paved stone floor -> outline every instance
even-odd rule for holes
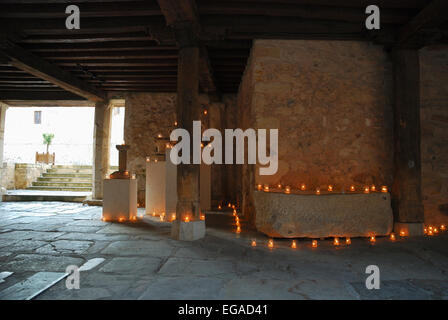
[[[309,240],[298,241],[298,249],[288,248],[290,241],[276,239],[274,249],[268,249],[266,245],[267,239],[262,235],[244,230],[240,235],[232,233],[231,217],[214,214],[207,215],[207,235],[205,239],[194,242],[180,242],[169,239],[170,228],[169,223],[160,223],[147,217],[135,223],[123,224],[101,222],[101,207],[87,207],[80,204],[52,202],[17,202],[13,203],[0,203],[0,299],[13,298],[12,289],[21,286],[36,292],[43,289],[47,273],[64,272],[68,265],[80,266],[90,259],[103,258],[103,262],[90,270],[81,272],[79,290],[68,290],[63,279],[38,295],[34,299],[448,299],[448,233],[429,238],[421,237],[392,242],[386,238],[378,238],[376,244],[372,245],[365,239],[352,239],[352,245],[335,248],[330,240],[319,241],[319,248],[311,248]],[[365,286],[367,265],[377,265],[380,270],[380,290],[367,290]],[[251,247],[251,239],[257,239],[257,247]]]

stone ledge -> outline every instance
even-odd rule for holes
[[[271,237],[286,238],[307,237],[311,238],[332,237],[363,237],[371,235],[388,235],[393,229],[393,217],[391,205],[390,194],[386,193],[356,194],[305,195],[288,194],[254,191],[255,222],[257,230]]]

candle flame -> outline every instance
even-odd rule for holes
[[[296,240],[292,240],[291,247],[291,248],[296,249],[297,247],[297,245]]]
[[[353,192],[355,191],[355,186],[353,185],[350,186],[350,191]]]
[[[339,239],[340,238],[336,237],[335,236],[333,244],[336,246],[339,246],[340,242],[339,243]]]
[[[406,234],[405,230],[401,230],[400,232],[400,236],[402,237],[406,236]],[[394,236],[395,238],[395,235]]]
[[[382,185],[381,192],[386,193],[388,192],[388,190],[387,186],[383,186]]]
[[[271,250],[274,246],[274,242],[273,239],[269,239],[268,244],[268,246]]]
[[[312,247],[315,248],[318,246],[317,240],[312,240]]]
[[[288,194],[291,192],[291,188],[288,186],[286,186],[285,189],[285,193]]]
[[[317,188],[316,190],[316,194],[319,195],[320,193],[320,188]]]
[[[377,242],[376,241],[376,240],[375,236],[371,236],[370,238],[370,242],[373,243]]]
[[[395,241],[396,239],[396,237],[394,233],[391,233],[390,235],[390,239],[391,241]]]
[[[306,189],[306,185],[304,183],[300,185],[302,186],[299,188],[303,191],[307,190]]]
[[[331,192],[333,191],[333,186],[331,185],[328,186],[328,191]]]
[[[364,193],[368,194],[370,192],[370,188],[367,186],[365,186],[364,189]]]
[[[256,247],[257,245],[256,240],[252,240],[251,245],[252,247]]]
[[[346,239],[346,244],[349,245],[351,244],[351,240],[348,236]]]

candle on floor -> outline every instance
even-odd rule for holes
[[[318,244],[317,240],[312,240],[312,247],[315,248],[319,245]]]
[[[185,216],[184,218],[184,222],[190,222],[190,217],[189,216]]]
[[[278,189],[282,189],[282,184],[278,184],[277,187]]]
[[[331,185],[328,186],[328,191],[331,192],[333,191],[333,186]]]
[[[355,186],[353,185],[350,186],[350,191],[353,192],[355,191]]]
[[[264,185],[264,190],[265,192],[269,192],[269,186],[268,185]]]
[[[117,220],[120,222],[123,222],[127,220],[123,217],[121,217]]]
[[[445,225],[441,225],[440,228],[441,231],[445,231],[446,230],[446,226]]]
[[[273,239],[269,239],[268,244],[268,246],[271,250],[274,246],[274,242]]]
[[[350,245],[351,243],[351,239],[348,237],[347,236],[345,243],[346,241],[346,245]]]
[[[218,210],[222,210],[222,206],[220,205],[218,205]]]
[[[240,233],[241,231],[241,227],[239,226],[237,226],[236,233]]]
[[[292,191],[291,190],[290,186],[286,186],[285,189],[285,193],[288,194]]]
[[[391,241],[395,241],[396,239],[395,234],[393,233],[390,234],[390,239]]]
[[[370,190],[373,192],[377,191],[376,190],[376,186],[374,185],[372,185]]]
[[[316,194],[319,195],[320,195],[320,188],[317,188],[316,190]]]
[[[200,216],[200,220],[205,220],[205,214],[201,213]]]
[[[400,231],[400,236],[402,237],[406,236],[406,232],[403,230]]]
[[[252,240],[251,245],[252,247],[256,247],[257,245],[256,240]]]
[[[304,191],[306,190],[306,186],[303,182],[300,187],[301,190]]]
[[[291,248],[296,249],[297,247],[297,245],[296,240],[292,240],[291,247]]]
[[[388,190],[387,186],[382,186],[381,188],[381,192],[386,193],[388,192]]]
[[[340,244],[339,239],[340,238],[336,237],[335,236],[333,244],[336,246],[339,246]]]
[[[257,185],[257,190],[260,191],[262,190],[262,185],[260,184]]]
[[[376,241],[376,240],[375,236],[371,236],[370,238],[370,242],[373,243],[377,242]]]
[[[364,193],[368,194],[370,192],[370,188],[367,186],[365,186],[364,189]]]
[[[172,213],[171,217],[171,221],[175,221],[176,219],[176,214],[174,213]]]

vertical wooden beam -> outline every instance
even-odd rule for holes
[[[421,165],[420,142],[421,138],[420,129],[420,80],[419,59],[418,50],[406,49],[399,49],[394,52],[395,81],[394,142],[395,149],[394,156],[395,172],[392,192],[395,221],[399,223],[422,223],[424,220],[421,189]]]
[[[4,138],[6,113],[8,106],[0,102],[0,187],[7,187],[2,184],[1,183],[3,180],[3,163],[4,143]],[[0,191],[0,198],[1,196],[1,189]],[[0,201],[1,203],[1,198]]]
[[[97,102],[95,105],[95,112],[93,144],[93,160],[92,199],[103,199],[103,180],[108,172],[109,171],[110,139],[111,120],[112,116],[111,108],[108,102]]]
[[[200,120],[200,109],[198,100],[199,84],[199,48],[196,46],[188,46],[179,48],[178,69],[177,102],[176,110],[179,127],[185,129],[189,132],[191,139],[193,136],[193,121]],[[182,219],[187,215],[196,220],[200,219],[200,165],[193,164],[193,152],[190,153],[190,164],[179,164],[177,170],[177,179],[178,201],[176,210],[177,216]]]

